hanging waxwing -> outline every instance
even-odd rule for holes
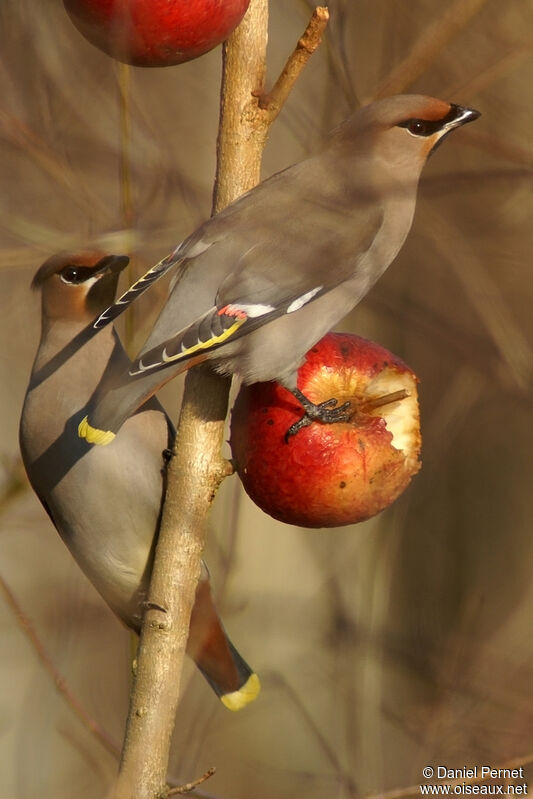
[[[332,133],[321,152],[267,179],[204,224],[142,278],[94,322],[95,330],[104,326],[170,268],[178,267],[170,294],[143,349],[130,366],[121,372],[108,368],[79,427],[79,434],[91,443],[107,444],[134,410],[174,375],[208,359],[221,374],[236,374],[246,383],[276,380],[291,391],[302,405],[303,418],[287,431],[289,436],[314,419],[324,422],[346,421],[353,412],[348,402],[338,408],[335,398],[315,406],[296,386],[297,371],[307,351],[362,299],[399,252],[412,225],[419,175],[429,155],[448,133],[479,116],[478,111],[425,96],[407,95],[387,98],[360,108]]]
[[[75,254],[59,254],[48,259],[36,273],[32,286],[42,294],[42,328],[41,337],[24,403],[20,425],[20,445],[24,464],[31,484],[58,531],[85,574],[113,610],[132,630],[139,631],[145,602],[165,487],[165,450],[172,446],[175,432],[161,405],[153,397],[125,423],[111,448],[93,448],[79,438],[73,417],[84,408],[109,363],[118,370],[128,370],[130,362],[112,325],[96,334],[90,323],[114,298],[119,274],[130,259],[92,251]],[[228,639],[213,603],[207,572],[204,565],[193,610],[187,650],[226,707],[236,711],[254,699],[259,690],[259,680]]]

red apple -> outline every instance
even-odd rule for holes
[[[409,367],[385,348],[355,335],[329,333],[310,350],[298,373],[298,387],[305,396],[317,404],[335,397],[339,405],[349,400],[354,411],[350,421],[326,424],[316,421],[285,440],[287,429],[303,415],[303,409],[291,393],[276,383],[259,383],[241,387],[232,414],[230,443],[235,465],[247,493],[258,506],[279,521],[306,527],[332,527],[363,521],[383,510],[401,494],[420,467],[419,456],[421,443],[417,394],[417,378]]]
[[[249,0],[64,0],[65,7],[75,26],[88,41],[116,59],[133,65],[146,67],[175,65],[195,58],[209,51],[226,39],[243,17],[249,4]]]

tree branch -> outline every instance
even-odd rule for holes
[[[206,537],[209,509],[222,479],[231,472],[230,464],[221,455],[230,381],[218,376],[205,366],[198,366],[187,373],[176,442],[168,471],[168,486],[139,648],[137,670],[133,685],[121,765],[113,799],[156,799],[167,794],[166,775],[190,620]],[[265,78],[268,11],[268,0],[251,0],[248,11],[240,25],[224,45],[220,124],[217,145],[217,168],[212,211],[219,211],[259,181],[262,154],[269,127],[308,55],[278,81],[276,113],[258,106]]]
[[[7,603],[13,612],[21,629],[28,639],[42,665],[54,683],[57,691],[63,698],[73,713],[89,731],[104,747],[111,755],[117,758],[119,754],[119,749],[106,732],[88,713],[70,689],[65,677],[59,672],[52,659],[42,642],[28,616],[24,613],[15,596],[2,576],[0,576],[0,589],[3,593]]]
[[[435,22],[424,29],[417,40],[413,43],[407,56],[393,68],[380,85],[375,89],[372,100],[403,92],[423,73],[432,62],[436,56],[461,29],[467,25],[470,20],[483,6],[486,0],[452,0]]]
[[[230,381],[221,379],[205,367],[198,367],[187,374],[176,442],[168,470],[168,486],[139,648],[137,669],[133,685],[121,766],[115,789],[115,799],[153,799],[166,794],[166,775],[190,620],[206,537],[208,513],[217,488],[230,466],[220,456]],[[214,208],[218,210],[257,182],[266,131],[255,132],[253,112],[258,103],[252,95],[264,81],[266,54],[268,0],[253,0],[243,21],[224,46],[224,66]]]
[[[406,799],[409,797],[417,797],[421,794],[420,784],[394,789],[377,794],[368,795],[368,799]],[[441,782],[449,787],[452,795],[456,786],[483,784],[494,778],[481,776],[481,768],[480,775],[469,778],[461,778],[453,779]],[[530,754],[514,758],[491,768],[512,770],[530,766],[533,762],[533,753],[528,753]],[[509,784],[516,784],[518,779],[511,779]]]
[[[258,97],[262,93],[265,79],[268,20],[268,0],[252,0],[248,11],[240,25],[224,45],[219,130],[217,145],[217,166],[213,197],[213,213],[218,212],[259,182],[262,156],[268,131],[268,121],[260,111]]]
[[[268,111],[269,125],[275,119],[290,93],[294,84],[311,56],[320,44],[322,35],[326,28],[329,18],[328,8],[318,6],[315,10],[307,27],[287,61],[278,79],[270,92],[261,96],[259,102],[260,108]]]
[[[216,771],[216,767],[211,767],[200,777],[184,785],[177,787],[171,788],[168,792],[168,796],[181,795],[190,792],[213,776]]]
[[[127,233],[127,254],[131,256],[132,252],[132,238],[133,216],[131,146],[131,68],[129,64],[117,62],[117,73],[120,128],[119,151],[119,173],[122,226]],[[135,306],[129,306],[126,312],[124,322],[124,339],[126,350],[130,352],[133,340],[135,327]],[[131,257],[126,272],[128,284],[132,284],[136,280]]]

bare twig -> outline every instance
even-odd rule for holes
[[[44,224],[38,223],[35,219],[10,213],[6,211],[2,208],[2,212],[0,216],[0,229],[8,231],[11,235],[32,246],[43,248],[45,251],[53,248],[60,249],[66,249],[75,244],[76,240],[75,236],[70,233],[62,233]]]
[[[497,81],[505,77],[521,66],[523,62],[530,58],[533,54],[533,43],[517,43],[500,57],[492,60],[485,68],[474,73],[463,77],[454,84],[448,87],[442,92],[442,96],[449,98],[458,96],[473,97],[490,87]]]
[[[372,99],[376,99],[402,92],[420,76],[424,73],[435,57],[447,44],[469,21],[480,9],[487,0],[453,0],[433,24],[426,27],[405,58],[393,68],[383,82],[376,89]]]
[[[529,144],[518,143],[513,141],[505,140],[500,136],[482,132],[473,134],[466,129],[462,138],[462,143],[471,146],[475,147],[497,157],[504,158],[512,162],[523,165],[530,169],[533,165],[533,147]],[[490,170],[485,170],[483,174],[483,178],[491,177]],[[500,169],[494,174],[497,176],[502,173]]]
[[[189,388],[184,397],[174,456],[169,465],[168,480],[173,489],[167,493],[148,601],[138,653],[138,662],[130,705],[127,732],[116,796],[153,799],[164,792],[171,737],[179,695],[181,672],[188,635],[189,624],[204,544],[207,513],[219,483],[227,471],[227,465],[220,455],[220,435],[227,409],[227,398],[219,391],[218,377],[204,369],[191,372],[188,380]]]
[[[67,189],[76,200],[75,190],[77,181],[69,166],[53,152],[45,140],[36,133],[26,122],[3,110],[0,114],[0,134],[1,138],[23,150],[28,156],[38,166],[62,188]]]
[[[284,678],[277,678],[277,680],[312,732],[320,747],[339,777],[347,796],[353,799],[358,796],[358,790],[354,780],[342,765],[337,749],[332,745],[327,736],[313,718],[306,705],[292,686]]]
[[[248,11],[240,25],[224,46],[219,129],[217,144],[217,166],[213,198],[213,213],[222,209],[243,193],[259,182],[262,154],[268,130],[265,117],[260,113],[258,97],[262,92],[265,76],[268,21],[268,0],[252,0]]]
[[[270,126],[278,115],[294,84],[309,58],[319,45],[329,17],[327,8],[317,6],[305,31],[270,92],[264,93],[265,61],[258,63],[254,58],[254,52],[250,42],[243,36],[242,46],[249,49],[246,58],[239,57],[236,48],[226,47],[224,51],[224,71],[221,101],[221,112],[219,134],[217,146],[217,166],[213,202],[213,213],[217,212],[259,182],[261,158]],[[228,78],[231,74],[232,85],[231,94],[228,90]],[[265,3],[263,13],[266,21],[269,6]],[[266,40],[267,30],[264,26],[264,48],[266,52]],[[248,79],[250,75],[256,76],[252,83]]]
[[[229,381],[223,381],[208,370],[201,368],[190,371],[187,377],[174,456],[169,465],[167,493],[149,595],[149,608],[145,615],[138,655],[138,664],[133,688],[121,766],[115,790],[115,798],[155,799],[166,791],[166,776],[171,738],[180,689],[180,681],[192,608],[206,535],[207,515],[217,487],[228,469],[220,454],[228,399]],[[253,107],[258,105],[252,93],[262,86],[265,71],[268,0],[252,0],[244,20],[226,44],[216,186],[214,206],[220,208],[258,181],[264,136],[249,135],[253,129]],[[243,138],[243,125],[248,127]]]
[[[127,64],[119,63],[118,68],[119,107],[120,115],[120,173],[121,207],[123,222],[125,228],[131,227],[133,214],[131,183],[131,134],[130,101],[131,67]]]
[[[21,150],[47,175],[52,179],[59,189],[66,191],[71,201],[84,210],[97,208],[102,212],[108,212],[99,196],[92,192],[85,186],[83,192],[80,191],[80,182],[79,177],[69,165],[66,159],[59,157],[46,140],[40,135],[25,121],[6,111],[0,111],[0,139]]]
[[[184,785],[169,789],[167,796],[180,795],[185,794],[190,792],[213,776],[216,771],[216,767],[211,767],[200,777],[195,780]]]
[[[4,511],[7,505],[23,491],[26,490],[28,484],[22,462],[19,458],[13,460],[3,459],[7,468],[7,474],[5,479],[0,487],[0,514]],[[0,467],[5,464],[0,462]]]
[[[288,59],[276,82],[270,92],[261,96],[259,106],[269,111],[270,122],[276,117],[287,98],[293,86],[310,57],[321,43],[321,38],[329,19],[329,13],[328,8],[319,6],[315,10],[304,33],[298,41],[296,47]]]
[[[461,241],[462,256],[456,249],[451,258],[441,243],[453,236],[452,225],[442,215],[427,211],[434,233],[441,232],[435,239],[437,245],[443,252],[443,256],[448,256],[447,260],[465,290],[466,295],[482,321],[488,334],[492,339],[516,386],[523,390],[530,389],[533,379],[533,350],[525,333],[503,294],[502,290],[492,278],[482,260],[465,241]],[[461,267],[466,261],[470,264],[467,270]]]
[[[133,216],[133,208],[131,178],[131,114],[130,110],[131,80],[131,66],[120,62],[118,66],[118,85],[120,128],[120,163],[119,167],[122,223],[124,229],[128,231],[132,230]],[[125,317],[125,329],[124,333],[126,350],[130,348],[133,340],[135,323],[134,314],[134,306],[130,306],[127,310]],[[127,269],[128,284],[133,284],[135,277],[131,259]],[[131,254],[131,246],[127,246],[127,254]]]
[[[371,794],[366,799],[407,799],[408,797],[420,795],[420,784],[416,784],[408,787],[398,789],[394,789],[377,794]],[[453,794],[453,787],[460,785],[471,785],[485,783],[492,779],[489,777],[483,777],[479,768],[479,775],[468,778],[462,777],[448,781],[442,780],[442,785],[450,785],[450,794]],[[497,769],[506,769],[513,770],[533,764],[533,753],[522,757],[518,757],[510,760],[499,766],[491,767]],[[512,783],[517,780],[511,780]]]
[[[73,713],[114,758],[119,756],[119,748],[111,739],[105,731],[87,712],[71,691],[64,676],[59,672],[29,619],[22,609],[10,588],[2,576],[0,576],[0,587],[9,606],[14,614],[21,629],[26,636],[44,668],[53,681],[58,692],[63,698]]]
[[[221,378],[204,366],[198,366],[187,374],[176,443],[168,472],[168,486],[138,655],[138,664],[132,691],[126,735],[114,799],[155,799],[167,792],[166,779],[171,739],[180,690],[180,682],[192,608],[205,544],[209,509],[222,479],[231,472],[231,465],[220,455],[227,412],[230,381]],[[268,0],[252,0],[243,21],[225,44],[219,134],[217,144],[217,169],[212,211],[219,210],[259,182],[262,153],[269,126],[275,115],[258,107],[265,76],[268,12]]]

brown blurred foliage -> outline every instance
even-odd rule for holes
[[[185,782],[215,764],[219,770],[199,794],[234,799],[342,799],[417,784],[427,763],[461,767],[476,762],[497,765],[533,751],[533,645],[530,634],[533,597],[528,564],[532,553],[531,456],[533,437],[531,392],[533,368],[530,256],[533,247],[532,150],[533,6],[523,0],[408,0],[332,0],[330,29],[272,130],[264,161],[265,176],[312,152],[323,134],[359,103],[383,91],[418,91],[473,105],[483,118],[445,143],[425,169],[413,231],[395,264],[342,327],[378,340],[404,358],[420,376],[424,441],[423,470],[393,508],[361,526],[327,531],[305,531],[272,521],[251,505],[234,478],[227,481],[216,503],[207,558],[227,630],[264,682],[260,699],[239,715],[228,714],[190,666],[176,734],[172,774]],[[115,739],[121,738],[128,696],[128,636],[77,568],[21,476],[17,445],[18,416],[38,337],[39,309],[28,285],[36,268],[52,251],[96,242],[114,252],[131,251],[136,274],[159,259],[209,214],[217,128],[220,51],[175,68],[129,71],[131,205],[123,209],[118,71],[112,61],[83,41],[67,19],[61,1],[4,0],[0,7],[0,152],[1,402],[3,430],[0,469],[0,568],[76,695]],[[12,799],[104,796],[116,764],[70,713],[35,657],[7,605],[0,601],[0,795]],[[303,0],[271,0],[269,85],[304,28],[312,5]],[[157,304],[151,299],[134,312],[135,339],[139,344]],[[172,384],[163,395],[175,414],[177,387]]]

